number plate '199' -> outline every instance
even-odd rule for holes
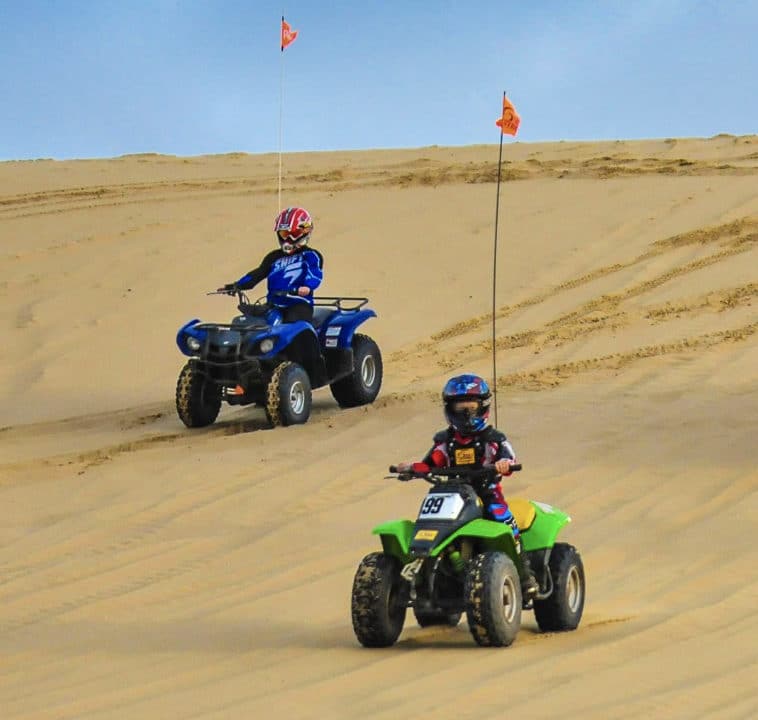
[[[432,519],[451,520],[457,518],[464,505],[463,497],[456,493],[432,493],[427,495],[421,506],[418,517],[420,519]]]

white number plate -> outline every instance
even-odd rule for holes
[[[421,506],[418,516],[419,519],[429,519],[452,520],[458,517],[464,505],[464,500],[458,493],[431,493],[426,496]]]

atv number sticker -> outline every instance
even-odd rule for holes
[[[420,519],[442,519],[451,520],[457,518],[463,508],[464,502],[462,497],[456,493],[429,493],[421,506],[418,517]]]

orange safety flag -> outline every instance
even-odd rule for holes
[[[520,122],[520,118],[514,107],[504,94],[503,99],[503,103],[502,116],[496,121],[496,125],[501,128],[501,133],[503,133],[515,136],[518,130]]]
[[[292,43],[297,38],[298,32],[297,30],[292,30],[289,24],[285,20],[282,16],[281,27],[281,52]]]

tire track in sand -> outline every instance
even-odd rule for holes
[[[673,278],[688,272],[692,272],[737,254],[748,251],[758,242],[758,217],[747,216],[738,220],[711,227],[701,228],[654,242],[648,250],[625,262],[606,265],[537,293],[515,304],[503,306],[496,311],[496,319],[504,319],[519,311],[538,305],[551,299],[555,296],[640,265],[650,260],[687,246],[721,244],[727,245],[724,249],[681,268],[674,268],[652,280],[641,283],[620,294],[622,300],[649,291]],[[428,340],[417,343],[411,350],[405,349],[397,351],[390,356],[390,361],[401,361],[412,357],[419,358],[421,354],[436,355],[441,342],[477,332],[489,325],[492,319],[491,313],[487,313],[454,324],[432,334]],[[555,325],[590,312],[605,304],[615,300],[616,295],[607,295],[593,299],[571,313],[559,317],[551,322]]]

